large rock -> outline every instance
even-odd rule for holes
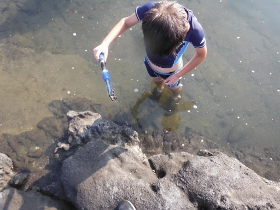
[[[101,140],[96,140],[88,143],[79,149],[75,154],[64,161],[62,169],[62,180],[65,192],[71,202],[79,209],[113,209],[123,199],[128,199],[135,205],[136,209],[231,209],[280,209],[280,184],[264,179],[235,159],[227,156],[222,153],[213,153],[202,150],[199,154],[206,156],[191,155],[188,153],[172,153],[168,155],[154,155],[148,160],[137,146],[129,146],[125,147],[109,145]]]
[[[237,160],[219,152],[201,150],[195,155],[185,152],[168,153],[170,155],[153,155],[148,160],[139,147],[138,135],[130,128],[126,126],[119,126],[112,122],[104,120],[97,113],[87,112],[67,112],[70,119],[68,134],[70,138],[68,139],[69,149],[75,148],[73,154],[63,161],[61,178],[66,197],[79,209],[113,209],[123,199],[129,200],[135,205],[136,209],[235,209],[280,209],[280,183],[266,180],[244,165]],[[173,150],[178,151],[184,142],[176,135],[171,134],[165,135],[155,135],[151,141],[157,136],[155,144],[159,150],[169,151]],[[195,141],[205,144],[209,141],[196,135],[199,140]],[[207,148],[217,148],[211,144],[208,144]],[[194,137],[189,134],[190,139],[185,139],[190,142]],[[169,142],[180,142],[174,145]]]
[[[168,155],[157,155],[151,157],[151,161],[154,168],[162,174],[166,174],[165,177],[173,182],[179,189],[185,193],[193,204],[198,209],[280,209],[280,184],[275,182],[264,179],[235,159],[228,156],[222,153],[199,152],[206,156],[193,156],[187,153],[176,153]]]
[[[133,146],[125,147],[109,145],[101,140],[96,141],[91,141],[78,150],[75,154],[64,161],[62,169],[62,181],[67,195],[70,201],[76,205],[78,209],[112,209],[117,206],[118,202],[123,199],[127,199],[133,202],[137,209],[168,209],[179,203],[185,207],[191,205],[182,191],[173,184],[167,180],[163,185],[165,189],[166,193],[159,194],[157,189],[158,187],[158,179],[154,171],[150,168],[148,160],[137,146]],[[181,200],[177,200],[179,194]]]

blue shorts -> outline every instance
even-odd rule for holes
[[[146,67],[147,71],[151,77],[160,77],[165,80],[166,79],[170,76],[176,73],[182,69],[183,67],[183,62],[181,62],[181,64],[179,68],[172,72],[166,73],[159,72],[154,69],[150,64],[149,60],[145,56],[144,63]],[[170,88],[174,88],[178,87],[178,86],[180,83],[182,77],[180,77],[178,81],[174,84],[173,85],[169,85]]]

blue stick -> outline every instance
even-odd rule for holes
[[[101,67],[103,80],[105,81],[108,94],[112,101],[116,100],[117,99],[117,95],[116,97],[115,94],[111,87],[110,82],[110,77],[109,72],[106,68],[106,66],[104,58],[104,54],[102,52],[99,56],[99,60]]]

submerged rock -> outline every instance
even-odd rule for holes
[[[25,169],[21,170],[20,170],[17,174],[13,176],[11,180],[9,181],[9,185],[13,187],[18,188],[22,187],[26,182],[29,176],[30,172],[27,170],[23,170]]]
[[[33,146],[29,148],[27,154],[28,157],[32,157],[37,158],[41,157],[43,155],[43,151],[40,147],[36,146]]]

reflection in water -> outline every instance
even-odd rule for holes
[[[157,118],[161,118],[159,125],[152,129],[155,129],[162,127],[166,131],[175,131],[179,129],[180,125],[180,119],[179,112],[184,112],[189,110],[193,107],[194,103],[192,100],[182,101],[176,102],[171,99],[171,91],[165,89],[161,95],[157,96],[153,93],[156,87],[154,82],[151,83],[151,92],[144,92],[139,98],[131,109],[131,113],[138,126],[142,132],[146,133],[145,126],[141,125],[150,121],[152,122],[156,121],[157,123]],[[152,113],[156,110],[160,113],[155,117]],[[149,101],[140,109],[143,110],[139,112],[140,107],[145,101]],[[156,109],[160,109],[159,111]]]

